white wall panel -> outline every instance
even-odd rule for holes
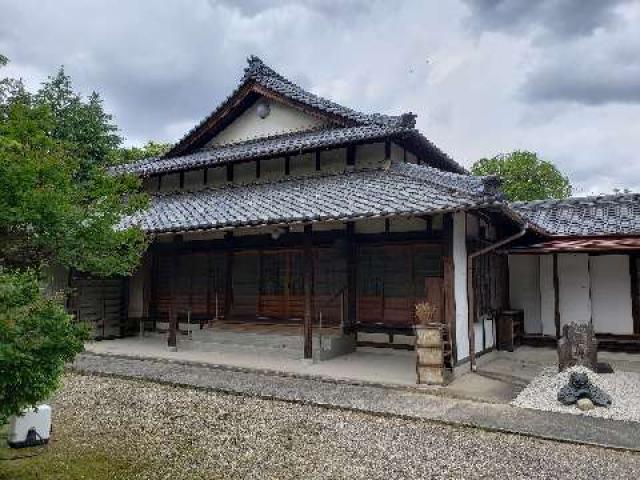
[[[464,212],[458,212],[453,215],[453,252],[454,274],[454,285],[456,340],[457,359],[460,361],[469,357],[468,312],[467,283],[467,260],[466,237],[466,224]]]
[[[539,255],[539,280],[540,302],[540,316],[543,335],[556,336],[555,319],[555,295],[553,281],[553,255]]]
[[[631,299],[631,291],[629,265],[629,257],[625,255],[590,256],[591,292],[591,299],[593,318],[593,323],[596,333],[633,334],[633,323]]]
[[[508,260],[509,264],[509,287],[511,308],[524,310],[525,332],[529,334],[538,334],[542,333],[542,327],[540,317],[540,297],[539,274],[539,258],[535,255],[510,255]]]
[[[559,294],[560,320],[561,327],[570,322],[577,322],[582,323],[590,321],[591,317],[590,283],[589,274],[589,258],[587,254],[558,254]]]

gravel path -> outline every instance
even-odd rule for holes
[[[537,436],[542,438],[600,445],[607,445],[640,451],[640,428],[638,424],[599,419],[585,416],[568,416],[564,414],[524,409],[502,404],[490,404],[435,396],[411,390],[401,390],[343,383],[331,383],[315,379],[270,375],[254,371],[240,371],[214,367],[173,362],[84,354],[77,357],[72,368],[80,372],[113,375],[218,391],[305,404],[318,405],[414,419],[431,420],[448,423]]]
[[[618,371],[612,374],[597,374],[585,368],[579,367],[560,373],[554,368],[547,368],[524,389],[512,403],[515,406],[550,411],[625,421],[640,422],[640,373]],[[570,372],[575,370],[587,373],[591,382],[609,394],[612,399],[612,405],[607,408],[598,408],[585,412],[580,411],[574,406],[565,406],[557,400],[557,394],[560,388],[568,383]],[[638,442],[640,444],[640,434]]]
[[[426,422],[383,417],[255,398],[229,395],[131,380],[69,374],[53,403],[56,441],[52,444],[72,441],[94,452],[107,452],[115,457],[140,459],[140,472],[130,478],[153,479],[243,478],[278,479],[307,478],[311,479],[502,478],[570,478],[575,479],[636,478],[640,473],[640,455],[585,446],[570,445],[512,435],[439,425]]]

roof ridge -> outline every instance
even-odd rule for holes
[[[605,194],[591,195],[579,197],[570,197],[555,199],[547,199],[527,201],[519,201],[509,202],[510,205],[519,208],[532,208],[542,206],[546,206],[550,207],[555,206],[571,206],[586,202],[597,202],[610,200],[629,199],[640,198],[640,192],[628,192],[626,193],[619,193]]]
[[[456,181],[456,184],[438,182],[435,178],[424,177],[420,177],[421,180],[443,187],[448,188],[453,191],[460,191],[468,194],[498,197],[502,197],[502,193],[499,190],[499,183],[494,183],[497,177],[493,176],[478,176],[467,174],[446,171],[427,165],[402,162],[393,162],[392,167],[396,174],[411,178],[415,178],[415,171],[411,172],[404,172],[400,169],[423,170],[441,178],[444,178]],[[457,181],[467,182],[479,180],[477,186],[482,188],[481,193],[470,185],[464,186]]]
[[[383,125],[388,125],[394,123],[404,126],[408,126],[415,127],[415,123],[416,115],[411,112],[406,112],[400,115],[395,116],[378,113],[365,113],[321,96],[307,90],[284,76],[268,65],[261,59],[254,55],[250,55],[247,59],[247,66],[245,68],[241,83],[251,80],[255,81],[265,87],[271,89],[271,86],[263,82],[263,76],[274,78],[302,92],[307,96],[324,103],[328,104],[332,112],[340,116],[345,116],[333,110],[343,110],[350,117],[355,116],[362,117],[366,120],[363,123],[373,123]],[[300,97],[295,100],[301,101]]]

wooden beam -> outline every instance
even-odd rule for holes
[[[259,179],[261,174],[261,162],[259,158],[255,163],[256,167],[255,173],[256,175],[256,179]]]
[[[559,293],[559,285],[558,262],[558,256],[554,252],[553,257],[553,277],[554,299],[554,318],[556,334],[556,339],[559,340],[561,335],[560,320]]]
[[[633,326],[633,334],[640,334],[640,291],[638,279],[638,255],[629,255],[629,269],[630,277],[632,310]]]
[[[226,171],[227,181],[229,182],[233,182],[234,178],[234,167],[233,163],[227,163],[226,167]]]
[[[316,171],[320,171],[321,169],[321,154],[320,150],[317,150],[315,153],[315,169]]]
[[[312,235],[312,225],[305,225],[304,230],[304,256],[303,260],[304,266],[304,323],[303,327],[304,343],[304,359],[311,359],[313,355],[313,310],[313,268]]]
[[[289,156],[285,156],[285,169],[284,174],[286,175],[290,175],[290,158]]]

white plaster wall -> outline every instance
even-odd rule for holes
[[[494,325],[494,321],[490,318],[484,318],[483,323],[484,332],[485,338],[485,343],[484,347],[488,349],[489,348],[493,348],[495,345]]]
[[[510,304],[512,308],[524,311],[525,332],[531,334],[538,334],[542,332],[540,317],[539,264],[537,255],[510,255],[508,259],[509,269],[509,282]]]
[[[346,230],[347,225],[345,222],[335,221],[329,221],[331,222],[315,223],[312,226],[312,231],[323,231]]]
[[[200,169],[196,170],[184,172],[184,189],[193,189],[191,190],[197,189],[203,187],[204,183],[204,170]]]
[[[359,220],[355,222],[355,232],[362,234],[368,234],[385,233],[385,218],[374,218],[370,219]]]
[[[466,237],[466,214],[463,212],[456,212],[453,216],[453,248],[454,282],[455,318],[456,341],[457,361],[461,361],[469,357],[468,314],[467,281],[467,260]]]
[[[285,158],[275,158],[263,160],[261,161],[260,174],[260,180],[265,181],[279,179],[284,177],[285,171]]]
[[[334,149],[322,151],[320,155],[321,167],[322,172],[341,172],[345,170],[346,166],[346,159],[347,157],[346,148],[342,148],[338,149]]]
[[[558,254],[559,297],[560,321],[561,327],[570,322],[578,322],[582,323],[590,321],[591,317],[590,283],[589,274],[589,256],[586,254]]]
[[[142,182],[143,186],[143,190],[146,192],[154,192],[158,191],[158,183],[159,177],[157,176],[152,176],[150,177],[144,178]]]
[[[238,163],[234,164],[234,184],[245,184],[252,183],[256,181],[256,162],[254,161],[252,162],[248,162]],[[261,168],[262,170],[262,163]],[[262,171],[261,174],[262,177]]]
[[[474,322],[474,343],[475,347],[474,351],[476,354],[481,353],[485,349],[484,344],[484,339],[483,332],[484,326],[482,322]]]
[[[161,179],[161,184],[160,191],[166,192],[171,191],[178,191],[180,188],[180,173],[173,173],[171,174],[163,175]]]
[[[216,167],[209,167],[207,175],[207,186],[219,186],[227,184],[227,179],[226,166],[218,166]]]
[[[400,217],[396,218],[392,218],[390,221],[390,225],[389,228],[390,232],[416,232],[414,231],[425,232],[426,230],[426,220],[416,217]]]
[[[264,120],[257,115],[257,105],[265,99],[261,98],[243,113],[230,125],[213,138],[207,145],[220,145],[289,132],[304,130],[320,126],[327,122],[305,114],[298,110],[277,102],[266,100],[270,107],[270,113]]]
[[[393,161],[397,161],[401,162],[404,161],[404,149],[396,144],[395,143],[391,143],[390,159]]]
[[[356,149],[356,165],[359,167],[372,167],[380,165],[385,159],[385,143],[374,143],[372,144],[368,144],[358,145]]]
[[[629,265],[629,257],[625,255],[604,255],[589,257],[590,264],[592,317],[595,333],[628,334],[633,334],[633,323],[631,299],[631,289]]]
[[[555,321],[555,295],[553,281],[553,255],[541,255],[539,258],[539,280],[540,302],[540,315],[542,326],[542,334],[552,336],[556,336]]]
[[[443,226],[443,216],[442,214],[432,215],[432,229],[435,230],[442,230]]]
[[[290,158],[290,174],[293,176],[307,175],[311,174],[315,174],[316,170],[315,169],[315,154],[311,152],[300,155],[297,155]]]

